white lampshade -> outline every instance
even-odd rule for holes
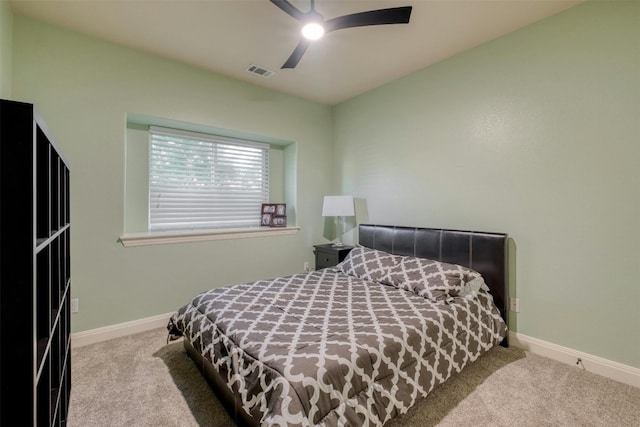
[[[322,216],[334,216],[338,217],[353,216],[355,215],[354,204],[353,196],[324,196]]]

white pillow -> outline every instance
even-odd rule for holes
[[[490,291],[484,280],[482,276],[477,276],[463,284],[463,288],[459,291],[458,296],[468,298],[466,299],[471,299],[475,298],[477,294],[481,289],[487,292]]]

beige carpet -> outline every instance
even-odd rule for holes
[[[640,389],[616,382],[583,370],[513,348],[497,347],[438,388],[402,417],[387,424],[391,427],[458,426],[640,426]],[[218,427],[235,425],[186,354],[180,342],[165,345],[166,335],[164,328],[75,349],[72,353],[72,390],[68,427],[114,426],[205,426]]]

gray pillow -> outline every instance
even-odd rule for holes
[[[344,273],[364,280],[384,283],[388,283],[388,274],[390,269],[401,261],[402,257],[394,255],[381,251],[361,246],[357,246],[351,250],[347,256],[336,268]]]
[[[413,292],[431,300],[440,301],[456,296],[463,290],[465,283],[481,275],[476,272],[463,266],[436,261],[424,258],[410,257],[402,257],[401,262],[392,267],[388,275],[389,284],[401,289]]]

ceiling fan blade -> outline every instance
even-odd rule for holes
[[[374,25],[397,24],[405,24],[409,22],[412,6],[399,7],[375,10],[346,15],[330,19],[324,22],[325,32],[335,31],[341,29]]]
[[[270,0],[270,2],[277,6],[277,7],[294,18],[298,20],[302,20],[305,14],[298,9],[294,6],[287,0]]]
[[[295,68],[299,62],[305,52],[309,46],[311,42],[303,38],[296,47],[290,56],[281,68],[281,69],[290,68]]]

